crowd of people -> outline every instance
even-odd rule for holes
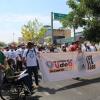
[[[81,43],[78,41],[74,42],[70,43],[72,44],[65,43],[61,45],[56,46],[56,45],[42,46],[38,47],[39,49],[37,50],[44,52],[72,52],[80,50],[79,49],[83,52],[94,52],[99,50],[99,48],[94,44],[96,43]]]
[[[24,81],[26,85],[27,85],[30,91],[32,91],[33,87],[32,73],[33,74],[34,72],[35,86],[35,87],[39,87],[38,74],[38,69],[39,69],[37,57],[37,52],[35,48],[34,43],[30,42],[28,42],[26,46],[23,44],[20,45],[16,48],[15,46],[11,45],[10,46],[3,49],[3,50],[4,51],[0,50],[0,87],[1,87],[3,80],[3,78],[6,71],[6,74],[9,69],[14,71],[13,72],[13,73],[16,72],[20,72],[24,70],[28,70],[27,71],[29,78],[25,79],[24,77]],[[10,70],[7,76],[10,74],[11,75],[10,71],[11,72]],[[18,77],[19,79],[19,76]]]
[[[38,72],[39,68],[38,57],[40,52],[44,53],[47,52],[47,53],[52,52],[72,52],[80,50],[82,52],[94,52],[98,50],[98,49],[95,45],[94,43],[89,44],[85,43],[81,43],[79,41],[73,42],[71,42],[73,43],[69,45],[67,44],[63,44],[59,46],[58,44],[58,46],[52,45],[47,46],[47,45],[44,46],[40,45],[38,46],[36,45],[32,42],[28,42],[27,45],[23,44],[21,44],[16,47],[12,45],[8,45],[10,46],[4,48],[0,50],[0,83],[1,81],[2,83],[3,75],[2,69],[5,69],[5,65],[6,66],[13,69],[13,70],[18,72],[20,71],[24,71],[22,70],[27,69],[28,75],[29,73],[30,80],[27,82],[30,82],[31,86],[30,84],[30,89],[34,88],[33,87],[33,86],[37,87],[41,86],[39,85],[38,76]],[[35,85],[33,85],[32,76],[33,72],[34,73]],[[1,83],[0,84],[1,86]]]

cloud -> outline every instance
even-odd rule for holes
[[[17,31],[13,33],[13,31],[9,29],[10,30],[0,30],[0,41],[2,41],[8,43],[12,42],[14,38],[14,41],[17,41],[19,39],[17,38],[21,36],[21,33],[20,32],[16,30]]]
[[[35,18],[39,20],[38,21],[44,25],[50,25],[51,23],[51,15],[50,14],[48,15],[42,15],[38,14],[28,15],[14,14],[8,14],[4,15],[0,15],[0,23],[10,24],[9,23],[15,24],[13,23],[18,24],[28,24],[26,23],[30,20],[34,20]],[[54,21],[54,27],[56,26],[60,26],[58,25],[62,26],[60,24],[58,21]]]
[[[0,40],[9,43],[7,42],[11,42],[13,37],[13,32],[17,34],[15,34],[15,39],[17,42],[18,37],[22,36],[21,35],[20,31],[22,26],[25,24],[28,24],[26,23],[30,20],[34,20],[35,18],[39,20],[38,21],[44,25],[50,25],[51,23],[51,19],[50,15],[42,15],[38,14],[30,15],[25,15],[17,14],[19,15],[15,14],[8,14],[4,15],[0,15],[0,24],[1,22],[0,27],[0,36],[3,36],[1,37],[0,38]],[[61,27],[61,24],[58,22],[54,21],[54,27]]]
[[[28,22],[30,20],[36,19],[35,18],[44,23],[48,23],[48,20],[50,23],[50,16],[44,15],[35,14],[33,15],[25,15],[17,14],[19,15],[13,14],[10,14],[6,15],[0,15],[0,22],[9,22],[13,23],[20,22],[20,23],[24,22]]]

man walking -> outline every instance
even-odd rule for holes
[[[34,73],[35,83],[37,88],[39,86],[38,77],[38,68],[37,57],[34,45],[34,43],[30,42],[27,43],[27,48],[24,52],[23,56],[23,60],[26,65],[26,68],[29,74],[31,83],[31,88],[33,84],[32,79],[32,73]]]

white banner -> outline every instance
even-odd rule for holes
[[[39,61],[40,65],[40,69],[43,75],[44,82],[45,81],[58,81],[70,78],[72,78],[86,76],[93,75],[97,73],[100,73],[100,52],[89,52],[91,53],[87,52],[85,53],[71,52],[68,52],[64,53],[42,53],[41,52]]]

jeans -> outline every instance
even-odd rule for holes
[[[31,86],[33,84],[32,77],[32,76],[34,72],[35,84],[38,85],[39,85],[38,76],[38,67],[36,66],[28,66],[27,69],[30,79],[31,83]]]

